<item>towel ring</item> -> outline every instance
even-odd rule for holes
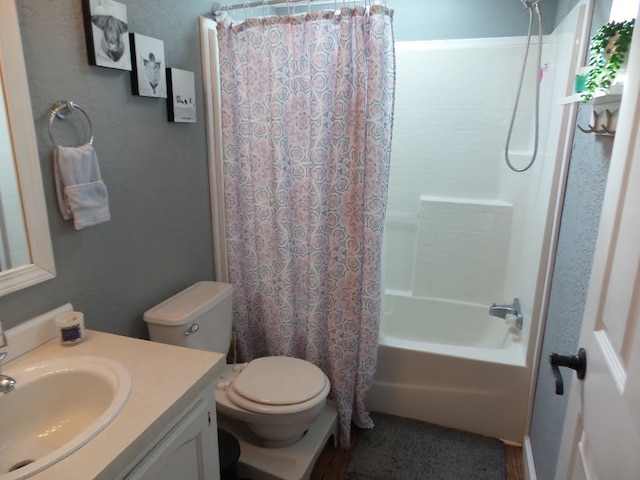
[[[53,106],[49,118],[49,134],[53,144],[58,147],[53,135],[53,123],[56,118],[63,120],[76,109],[82,113],[87,121],[89,126],[89,134],[90,136],[88,144],[93,144],[93,129],[91,121],[87,113],[78,104],[71,101],[57,101]]]

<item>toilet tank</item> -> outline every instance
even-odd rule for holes
[[[149,336],[152,341],[227,354],[231,341],[233,289],[232,285],[226,283],[207,281],[202,281],[195,284],[180,292],[145,312],[143,317],[148,326]]]

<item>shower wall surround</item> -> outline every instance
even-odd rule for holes
[[[406,330],[405,322],[459,324],[458,319],[437,314],[447,306],[485,306],[519,297],[525,314],[524,328],[509,345],[518,345],[517,357],[509,358],[507,365],[523,366],[512,379],[502,385],[520,383],[516,390],[525,396],[514,396],[500,411],[514,414],[506,424],[514,428],[507,437],[502,431],[496,435],[521,442],[526,429],[527,387],[537,333],[538,307],[547,259],[545,231],[559,189],[554,184],[564,157],[566,125],[570,125],[569,110],[557,102],[571,91],[574,69],[580,61],[575,57],[576,32],[583,32],[584,10],[573,10],[545,40],[541,69],[540,132],[537,161],[525,175],[510,171],[504,163],[504,144],[526,38],[518,37],[398,42],[396,115],[389,195],[385,253],[387,300],[383,333]],[[438,403],[430,392],[450,391],[451,377],[459,358],[473,354],[448,348],[450,362],[439,369],[447,372],[447,388],[429,378],[422,389],[404,378],[396,382],[379,376],[377,385],[390,405],[392,397],[416,405],[421,412],[433,413],[436,407],[420,410],[420,406]],[[509,155],[516,166],[525,165],[531,160],[533,145],[533,94],[522,95]],[[461,394],[444,401],[440,405],[463,405],[459,412],[448,410],[453,426],[492,435],[474,417],[459,423],[463,411],[479,411],[478,404]],[[385,352],[417,352],[421,347],[428,355],[440,350],[430,344],[401,346],[391,332],[390,339],[383,335]],[[410,303],[422,299],[421,313],[408,319],[394,314],[399,301]],[[522,92],[532,92],[536,69],[530,62]],[[484,364],[485,354],[473,351],[478,357],[472,368]],[[443,409],[429,421],[441,421],[448,412]],[[455,393],[464,391],[468,384],[461,378]],[[507,396],[501,389],[491,407]],[[411,385],[405,393],[398,393],[395,386]],[[488,407],[481,417],[495,418]],[[485,387],[491,384],[490,375],[483,379]],[[393,366],[403,360],[387,358]],[[423,356],[424,365],[434,360]],[[432,319],[426,312],[437,312]]]
[[[512,92],[517,81],[524,43],[521,37],[417,42],[398,42],[396,46],[398,71],[393,145],[386,232],[385,265],[386,289],[422,297],[432,297],[487,305],[508,298],[513,293],[504,291],[507,283],[516,279],[508,270],[509,251],[521,252],[526,238],[514,227],[528,211],[529,197],[536,183],[505,171],[503,159],[504,139],[513,98],[504,92]],[[533,103],[524,99],[519,117],[512,143],[518,161],[518,153],[530,150],[530,123],[527,118],[532,113]],[[540,169],[534,169],[531,175],[540,176]],[[525,81],[525,91],[532,86]],[[514,291],[513,296],[523,295]]]
[[[486,304],[488,299],[502,298],[507,266],[509,243],[513,207],[510,203],[499,200],[483,200],[455,199],[421,196],[418,217],[413,295],[420,297],[434,297],[482,304]]]

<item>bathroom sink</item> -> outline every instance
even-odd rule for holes
[[[16,480],[30,477],[64,458],[88,442],[107,426],[118,414],[128,399],[131,388],[131,377],[123,366],[107,358],[90,356],[78,356],[65,358],[57,358],[44,362],[12,368],[10,364],[3,368],[2,373],[16,379],[15,390],[0,396],[0,480]]]

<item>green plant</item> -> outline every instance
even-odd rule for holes
[[[591,99],[597,90],[607,90],[613,82],[618,72],[624,63],[630,45],[634,27],[635,20],[616,22],[610,22],[600,27],[591,40],[589,60],[590,70],[587,77],[585,90],[582,94],[582,101],[585,102]]]

